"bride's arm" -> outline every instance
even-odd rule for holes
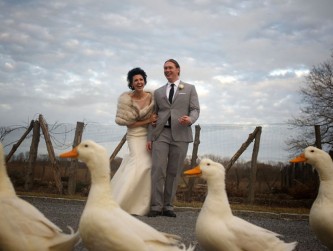
[[[153,122],[156,122],[157,120],[157,115],[153,113],[149,118],[144,120],[138,121],[135,122],[129,125],[127,125],[128,128],[132,128],[139,127],[144,125],[149,124]]]

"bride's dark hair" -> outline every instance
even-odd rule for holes
[[[128,72],[127,77],[128,86],[131,90],[135,90],[134,89],[132,85],[133,81],[133,77],[136,75],[141,75],[143,77],[145,85],[146,85],[147,81],[147,76],[145,72],[145,71],[138,67],[133,69]]]

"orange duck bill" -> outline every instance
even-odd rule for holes
[[[193,176],[197,176],[201,175],[202,172],[201,171],[200,166],[197,166],[192,169],[188,170],[183,173],[186,175]]]
[[[78,158],[78,152],[76,147],[74,148],[70,151],[62,153],[61,155],[60,153],[60,158]]]
[[[306,160],[304,153],[303,153],[297,157],[296,157],[293,159],[289,161],[293,163],[306,162],[307,158]]]

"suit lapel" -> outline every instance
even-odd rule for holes
[[[160,90],[162,92],[161,95],[166,102],[169,103],[168,98],[166,94],[167,86],[168,84],[164,85]]]
[[[167,93],[167,89],[168,83],[164,85],[160,90],[161,90],[163,99],[169,104],[170,104],[168,98]],[[174,94],[173,103],[175,102],[178,96],[179,92],[179,87],[178,85],[178,88],[177,86]],[[179,85],[180,85],[181,83],[185,88],[185,84],[181,81],[180,80]]]

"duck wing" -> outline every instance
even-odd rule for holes
[[[290,243],[286,243],[278,238],[280,235],[274,232],[258,226],[244,220],[235,216],[233,216],[231,220],[226,223],[229,229],[236,237],[237,244],[242,250],[251,251],[263,250],[278,251],[289,251],[293,250],[297,244],[297,242]]]
[[[32,234],[41,236],[46,237],[50,237],[54,235],[54,232],[62,232],[62,230],[48,219],[36,208],[27,202],[17,197],[18,198],[5,198],[1,199],[1,215],[6,218],[10,220],[10,224],[9,227],[19,230],[26,234]]]
[[[90,208],[84,212],[81,218],[79,229],[83,239],[88,248],[92,249],[99,246],[100,250],[136,250],[138,251],[155,250],[148,247],[154,245],[174,246],[178,245],[179,239],[173,238],[177,236],[162,233],[145,223],[130,215],[119,207],[116,207],[111,210],[104,209],[99,207],[93,207],[95,208]]]
[[[15,196],[15,197],[0,198],[0,220],[1,224],[0,243],[0,247],[2,246],[8,247],[4,250],[49,250],[47,248],[51,248],[50,250],[72,250],[75,244],[80,241],[79,233],[63,234],[61,229],[49,220],[36,208],[27,202]]]

